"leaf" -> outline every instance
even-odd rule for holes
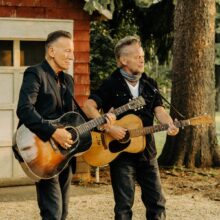
[[[135,0],[136,5],[139,7],[143,8],[147,8],[151,6],[153,4],[155,4],[163,0]]]

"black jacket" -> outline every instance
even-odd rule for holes
[[[19,119],[19,123],[18,127],[23,124],[44,141],[48,141],[56,128],[48,121],[51,119],[55,119],[61,116],[66,112],[74,110],[74,102],[72,98],[73,94],[73,79],[70,75],[63,72],[59,74],[61,84],[60,88],[57,83],[58,77],[45,59],[42,63],[31,67],[27,68],[24,73],[23,80],[20,91],[18,104],[17,109],[17,115]],[[73,173],[75,170],[75,158],[73,158],[72,161]],[[15,154],[16,158],[21,159],[18,155]]]
[[[60,89],[57,83],[58,78],[46,60],[40,64],[27,68],[24,73],[23,80],[20,92],[18,104],[17,109],[17,115],[20,120],[19,127],[22,123],[43,140],[45,141],[49,140],[55,129],[49,122],[48,119],[55,119],[59,117],[66,112],[70,111],[74,109],[74,104],[72,98],[72,94],[69,93],[73,91],[73,80],[71,76],[63,72],[59,74],[62,86],[62,93],[60,93]]]
[[[103,81],[102,85],[95,91],[89,97],[97,102],[98,108],[102,108],[106,113],[112,107],[116,108],[121,106],[129,102],[132,97],[132,95],[128,86],[121,74],[118,68],[110,77]],[[159,95],[154,92],[149,86],[148,83],[150,83],[153,87],[157,88],[157,84],[156,81],[149,77],[144,73],[143,73],[140,80],[139,89],[139,94],[146,100],[146,105],[140,110],[136,111],[130,110],[122,114],[119,118],[123,117],[123,116],[131,113],[139,116],[142,120],[144,126],[149,126],[153,125],[154,113],[154,108],[157,106],[162,106],[163,104],[161,99]],[[147,141],[146,140],[147,146],[145,149],[144,154],[139,154],[144,156],[147,160],[156,157],[156,150],[153,135],[146,135]],[[122,153],[127,155],[130,153]]]

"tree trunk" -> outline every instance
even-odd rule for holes
[[[192,1],[178,0],[175,11],[174,28],[173,62],[172,73],[172,82],[171,103],[184,115],[186,119],[206,113],[214,118],[215,114],[215,90],[214,67],[214,62],[215,54],[214,50],[215,40],[215,0],[196,0]],[[197,167],[207,167],[220,165],[220,156],[217,141],[215,125],[210,126],[187,127],[181,130],[178,135],[174,137],[167,136],[163,151],[159,158],[160,165],[167,166],[185,166],[190,168]],[[170,115],[174,118],[182,119],[171,109]]]

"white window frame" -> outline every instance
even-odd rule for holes
[[[15,133],[18,120],[16,114],[16,110],[19,92],[21,82],[23,75],[24,70],[27,66],[20,66],[20,41],[45,41],[49,33],[58,30],[65,30],[73,34],[73,28],[74,24],[73,20],[47,19],[39,19],[17,18],[0,18],[0,36],[0,40],[13,40],[13,66],[0,66],[0,73],[13,74],[13,89],[12,93],[13,99],[11,103],[0,103],[0,110],[13,111],[12,122],[13,133]],[[16,177],[25,175],[20,171],[20,167],[15,162],[14,156],[11,154],[12,158],[11,165],[10,165],[8,160],[8,166],[5,170],[11,170],[11,177]],[[2,141],[0,139],[0,150],[6,150],[6,148],[11,148],[12,144],[12,140]],[[68,72],[69,74],[73,75],[73,63]],[[5,94],[0,94],[0,96],[3,95]],[[0,174],[0,178],[2,177]]]

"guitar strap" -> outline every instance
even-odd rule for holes
[[[73,93],[70,93],[72,97],[72,101],[73,100],[75,105],[77,108],[77,109],[79,112],[87,122],[88,121],[90,120],[88,118],[81,108],[77,102],[74,98],[72,94]],[[69,89],[68,88],[68,90],[69,90]]]
[[[83,117],[85,120],[85,121],[89,121],[89,119],[88,118],[79,105],[72,94],[72,93],[68,87],[67,86],[67,85],[65,85],[67,90],[71,96],[72,99],[74,103],[74,105],[79,112]],[[65,83],[66,84],[66,82],[64,79]]]
[[[152,91],[156,94],[157,94],[170,106],[174,111],[175,112],[182,118],[184,119],[186,117],[178,111],[164,96],[160,93],[158,89],[151,85],[148,81],[149,80],[145,80],[145,81]]]

